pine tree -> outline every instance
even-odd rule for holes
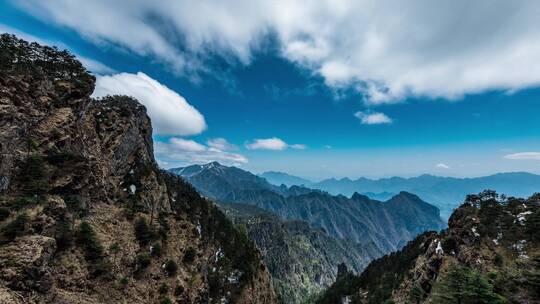
[[[493,292],[493,286],[479,273],[466,267],[455,266],[451,268],[447,274],[438,282],[434,288],[433,297],[433,302],[443,304],[490,304],[505,303],[502,297]]]
[[[425,296],[425,292],[420,285],[416,282],[411,289],[409,293],[409,301],[412,303],[416,304],[420,304],[423,300]]]

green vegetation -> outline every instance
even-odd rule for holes
[[[173,276],[177,272],[178,268],[177,264],[172,260],[167,260],[164,265],[164,269],[167,275],[169,276]]]
[[[35,205],[39,201],[37,197],[24,196],[21,196],[14,198],[5,205],[11,210],[14,211],[18,211],[31,206]]]
[[[22,191],[27,195],[40,195],[45,193],[49,188],[49,180],[51,173],[51,171],[44,157],[37,155],[31,155],[21,164],[18,179],[21,184]]]
[[[18,215],[15,219],[2,228],[1,232],[2,238],[2,242],[9,242],[13,241],[16,237],[21,236],[25,234],[26,229],[29,219],[26,213],[21,213],[23,214]]]
[[[79,226],[76,235],[76,243],[84,247],[85,253],[85,258],[90,261],[96,261],[103,258],[103,248],[98,240],[96,235],[93,229],[89,223],[83,221]]]
[[[10,210],[8,208],[4,207],[0,207],[0,222],[8,218],[10,214]]]
[[[135,234],[136,238],[142,246],[143,245],[148,245],[151,240],[155,239],[155,234],[152,228],[149,226],[144,218],[140,217],[135,221],[134,226]]]
[[[409,301],[414,304],[421,304],[424,299],[426,295],[425,291],[424,291],[418,283],[415,283],[411,289],[409,293]]]
[[[165,296],[162,300],[161,298],[160,304],[173,304],[172,300],[170,298],[166,297]]]
[[[50,78],[55,79],[59,78],[77,82],[79,85],[92,86],[94,82],[94,78],[75,57],[66,50],[60,51],[56,47],[42,46],[35,42],[29,43],[14,36],[9,34],[2,34],[0,37],[0,48],[3,52],[0,52],[0,70],[7,71],[14,74],[21,73],[42,73],[47,74]]]
[[[137,271],[141,271],[149,267],[151,263],[151,259],[149,255],[145,253],[141,253],[143,254],[138,254],[136,258],[137,266]]]
[[[160,286],[158,290],[159,293],[162,294],[166,294],[169,290],[169,285],[165,282],[163,282]]]
[[[194,259],[196,255],[196,252],[194,248],[192,247],[188,247],[184,254],[182,261],[186,264],[190,264],[193,263]]]
[[[73,241],[73,232],[69,223],[65,222],[61,221],[63,222],[58,222],[56,226],[55,237],[57,243],[57,247],[59,251],[65,250],[66,249],[70,247]]]
[[[151,247],[150,255],[151,254],[153,256],[161,256],[162,252],[162,248],[160,244],[161,243],[154,243]]]
[[[486,278],[476,271],[466,267],[454,266],[440,279],[434,287],[433,296],[434,303],[447,304],[488,304],[505,303],[504,298],[493,291],[493,285],[488,282]]]

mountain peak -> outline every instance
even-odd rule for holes
[[[209,163],[208,163],[202,166],[204,170],[205,169],[210,169],[223,168],[227,168],[227,167],[223,165],[216,161],[214,161]]]
[[[363,202],[372,200],[367,196],[359,193],[358,192],[354,192],[352,196],[351,195],[351,200],[358,202]]]

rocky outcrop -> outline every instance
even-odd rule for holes
[[[193,188],[179,178],[159,170],[153,156],[151,123],[144,107],[135,100],[124,96],[113,96],[95,100],[89,97],[93,90],[94,78],[68,53],[18,40],[12,36],[2,34],[0,42],[0,207],[6,216],[0,219],[0,262],[3,271],[0,277],[0,298],[7,302],[52,303],[199,303],[204,302],[273,303],[275,299],[267,270],[261,262],[259,253],[243,234],[237,230],[212,203],[200,197]]]
[[[389,300],[395,303],[454,303],[458,301],[464,303],[540,303],[539,285],[540,269],[540,238],[538,227],[540,227],[540,195],[536,194],[527,199],[500,196],[492,191],[485,191],[477,195],[469,195],[463,205],[452,214],[449,221],[449,228],[439,233],[429,232],[418,237],[400,251],[383,257],[372,262],[360,276],[351,276],[338,280],[325,294],[318,303],[330,303],[334,300],[349,295],[353,303],[381,303]]]

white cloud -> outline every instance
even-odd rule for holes
[[[229,143],[226,139],[222,138],[214,138],[208,140],[207,143],[208,146],[224,151],[231,151],[238,150],[238,148],[236,145]]]
[[[372,125],[377,124],[387,124],[392,123],[392,119],[383,113],[374,113],[358,111],[353,115],[356,117],[360,120],[362,124]]]
[[[390,0],[321,0],[317,1],[285,0],[250,1],[246,0],[208,1],[181,0],[177,1],[155,1],[133,0],[127,5],[122,1],[21,0],[12,2],[39,18],[73,29],[92,42],[122,47],[140,55],[156,57],[171,66],[176,71],[184,71],[200,64],[199,59],[210,53],[219,54],[228,59],[233,58],[245,64],[249,62],[254,50],[263,46],[264,39],[271,33],[277,38],[282,56],[324,77],[326,83],[333,87],[351,87],[365,94],[369,103],[395,102],[411,96],[458,98],[462,95],[496,89],[513,91],[540,84],[540,3],[536,1],[522,1],[460,0],[443,2],[426,0],[413,2]]]
[[[249,143],[246,143],[246,148],[252,150],[268,150],[281,151],[290,148],[295,149],[302,150],[307,148],[307,146],[303,144],[289,144],[282,140],[276,137],[271,138],[263,139],[256,139]]]
[[[518,153],[508,154],[504,156],[505,159],[516,160],[540,160],[540,152],[522,152]]]
[[[102,97],[108,95],[118,94],[131,96],[139,100],[147,109],[153,125],[156,134],[165,135],[192,135],[200,133],[206,129],[206,124],[203,116],[179,94],[139,71],[137,74],[121,73],[108,76],[98,76],[93,97]]]
[[[239,166],[248,162],[248,159],[243,155],[236,153],[232,153],[218,149],[218,148],[201,144],[195,141],[176,137],[172,137],[166,142],[155,141],[154,145],[156,157],[160,163],[168,166],[171,165],[183,164],[206,163],[213,161],[217,161],[224,164],[229,165]]]
[[[293,144],[289,146],[293,149],[302,150],[308,149],[307,148],[307,146],[303,144]]]
[[[444,163],[439,163],[435,165],[436,168],[441,169],[450,169],[450,166]]]
[[[274,137],[275,138],[261,139],[255,139],[253,142],[246,144],[246,148],[253,150],[274,150],[278,151],[285,150],[288,146],[288,144],[282,140],[278,138]]]
[[[188,140],[180,138],[174,138],[174,137],[169,140],[169,144],[173,149],[177,151],[188,152],[201,152],[207,150],[207,148],[203,145],[196,142],[192,140]]]

